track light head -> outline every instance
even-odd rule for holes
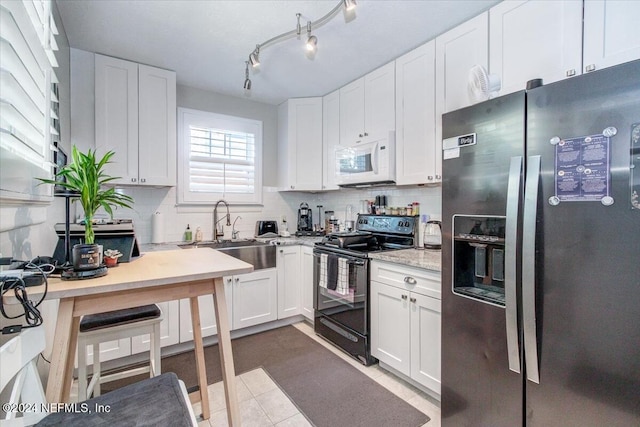
[[[307,51],[314,52],[316,51],[317,47],[317,37],[313,35],[310,35],[306,43],[306,47]]]
[[[251,81],[249,78],[249,61],[245,61],[246,66],[245,69],[245,79],[243,87],[245,91],[246,92],[250,92],[251,88]]]
[[[343,4],[346,11],[351,11],[355,9],[357,5],[356,0],[343,0]]]

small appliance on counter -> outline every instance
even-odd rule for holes
[[[255,237],[278,237],[278,228],[277,221],[267,220],[261,220],[256,222],[255,233]]]
[[[319,236],[323,234],[321,231],[315,231],[313,225],[312,210],[306,202],[302,202],[299,207],[298,212],[297,230],[295,234],[297,236]]]
[[[430,220],[429,222],[428,220],[424,229],[424,247],[427,249],[441,249],[442,234],[441,231],[441,222],[436,220]]]

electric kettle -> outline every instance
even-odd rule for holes
[[[431,220],[427,222],[424,231],[424,247],[427,249],[441,249],[442,234],[441,231],[441,221]]]

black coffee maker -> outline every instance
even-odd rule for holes
[[[309,206],[306,202],[302,202],[299,207],[298,212],[298,220],[297,225],[298,223],[297,230],[299,232],[308,232],[313,231],[312,211]]]

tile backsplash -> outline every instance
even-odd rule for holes
[[[404,206],[413,202],[420,202],[421,213],[439,219],[441,215],[441,186],[420,186],[400,187],[391,186],[362,189],[343,189],[321,193],[280,192],[274,187],[263,187],[263,206],[243,206],[231,205],[230,210],[231,221],[236,221],[236,230],[240,231],[240,238],[254,237],[255,223],[259,220],[276,220],[282,229],[282,218],[286,219],[289,232],[293,234],[297,228],[297,211],[300,203],[306,202],[312,210],[314,224],[318,222],[318,205],[322,205],[321,211],[333,210],[339,220],[344,221],[346,205],[351,205],[354,214],[359,212],[361,200],[374,200],[377,195],[387,195],[387,206]],[[182,241],[188,223],[195,238],[196,229],[201,228],[204,240],[212,240],[213,226],[213,206],[177,206],[175,188],[143,188],[139,187],[121,190],[135,199],[134,210],[119,209],[114,212],[115,218],[133,218],[137,239],[142,244],[152,242],[152,216],[159,212],[160,235],[163,242],[175,242]],[[224,226],[224,238],[231,238],[231,226]],[[225,206],[219,205],[219,219],[226,213]]]

